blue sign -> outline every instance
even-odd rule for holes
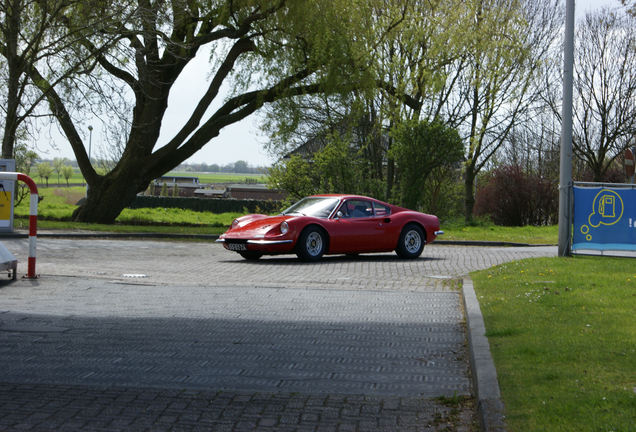
[[[574,226],[572,250],[582,249],[603,250],[636,250],[636,189],[625,189],[605,187],[578,187],[574,186]]]

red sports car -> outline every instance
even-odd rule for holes
[[[439,221],[436,216],[422,213],[389,204],[367,197],[355,195],[317,195],[304,198],[276,216],[256,214],[247,215],[234,220],[231,227],[216,241],[222,243],[227,250],[238,252],[244,259],[255,260],[266,254],[270,255],[294,253],[303,261],[317,261],[325,254],[354,254],[374,252],[385,252],[395,250],[399,257],[411,259],[419,257],[426,243],[430,243],[443,232],[439,230]]]

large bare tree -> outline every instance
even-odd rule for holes
[[[534,84],[543,72],[543,66],[550,48],[557,36],[561,10],[558,2],[550,0],[538,1],[498,0],[489,2],[482,2],[475,15],[475,38],[470,47],[463,71],[457,81],[456,88],[448,103],[449,118],[455,121],[467,142],[464,178],[465,220],[471,220],[475,201],[475,181],[478,175],[490,162],[492,158],[507,141],[513,128],[525,119],[530,108],[539,95]]]
[[[207,1],[185,0],[124,0],[113,2],[90,0],[82,2],[80,10],[93,16],[109,16],[108,11],[119,10],[119,15],[103,20],[94,34],[87,34],[74,47],[80,52],[88,52],[94,60],[91,69],[68,84],[75,94],[100,95],[100,99],[84,99],[98,104],[112,96],[127,94],[132,101],[130,111],[120,113],[127,121],[128,132],[121,156],[109,172],[100,175],[90,162],[78,127],[76,107],[65,94],[52,87],[36,65],[29,70],[30,77],[45,94],[52,110],[75,153],[78,164],[89,186],[87,201],[74,212],[74,220],[111,223],[126,205],[154,179],[183,162],[216,137],[224,127],[239,121],[253,113],[265,104],[296,95],[324,92],[349,86],[361,79],[365,69],[365,51],[356,49],[356,45],[365,39],[363,21],[370,15],[363,13],[368,1],[252,0],[225,0]],[[188,108],[190,115],[177,133],[167,139],[159,141],[171,89],[186,66],[201,52],[203,47],[211,47],[210,79],[207,90]],[[80,27],[79,13],[68,13],[65,24],[70,29]],[[233,90],[225,99],[220,90],[224,84]],[[350,36],[351,29],[362,30],[355,38]],[[106,47],[103,40],[114,41]]]
[[[577,34],[574,85],[574,122],[573,149],[577,157],[583,160],[591,171],[595,181],[602,181],[613,162],[629,144],[636,134],[636,43],[636,17],[605,9],[595,13],[588,14],[580,25]]]

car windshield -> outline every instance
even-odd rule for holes
[[[340,199],[329,197],[308,197],[301,200],[282,212],[283,215],[297,214],[305,216],[309,216],[321,218],[328,218],[338,203]]]

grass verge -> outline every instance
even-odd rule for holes
[[[509,227],[499,226],[489,223],[479,224],[475,226],[467,225],[462,222],[449,222],[441,224],[441,229],[446,233],[438,238],[441,240],[459,240],[508,242],[534,244],[558,244],[558,226],[537,226]]]
[[[543,258],[510,263],[472,274],[484,318],[505,405],[509,431],[636,431],[636,321],[633,314],[636,309],[636,273],[631,260],[602,257],[576,257],[571,259]]]

